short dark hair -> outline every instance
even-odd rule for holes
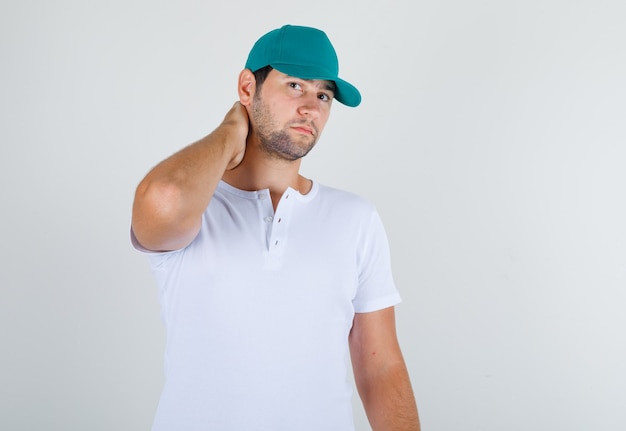
[[[273,68],[273,67],[268,65],[268,66],[263,67],[253,72],[256,82],[256,91],[257,95],[259,93],[262,86],[267,77]]]

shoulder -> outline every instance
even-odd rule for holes
[[[324,203],[333,205],[337,208],[345,208],[357,212],[369,213],[376,212],[375,205],[369,200],[362,196],[352,192],[336,188],[321,184],[319,184],[318,196],[320,201]]]

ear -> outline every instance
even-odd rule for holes
[[[239,75],[238,84],[238,92],[240,103],[245,106],[249,106],[252,102],[256,89],[256,80],[254,75],[252,71],[248,69],[243,69]]]

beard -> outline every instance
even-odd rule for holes
[[[314,134],[310,136],[301,136],[294,138],[290,135],[289,130],[290,124],[295,126],[300,125],[307,124],[307,120],[301,121],[295,121],[282,128],[279,127],[274,119],[268,106],[264,102],[259,95],[254,97],[251,110],[252,118],[256,127],[255,133],[259,140],[260,148],[267,154],[273,157],[290,161],[294,161],[306,156],[315,145],[319,136],[317,127],[312,124],[308,124],[308,127],[313,128]]]

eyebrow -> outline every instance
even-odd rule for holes
[[[331,91],[334,93],[336,92],[336,85],[334,81],[326,80],[322,80],[325,82],[324,89]],[[304,81],[312,81],[314,80],[308,79]]]

